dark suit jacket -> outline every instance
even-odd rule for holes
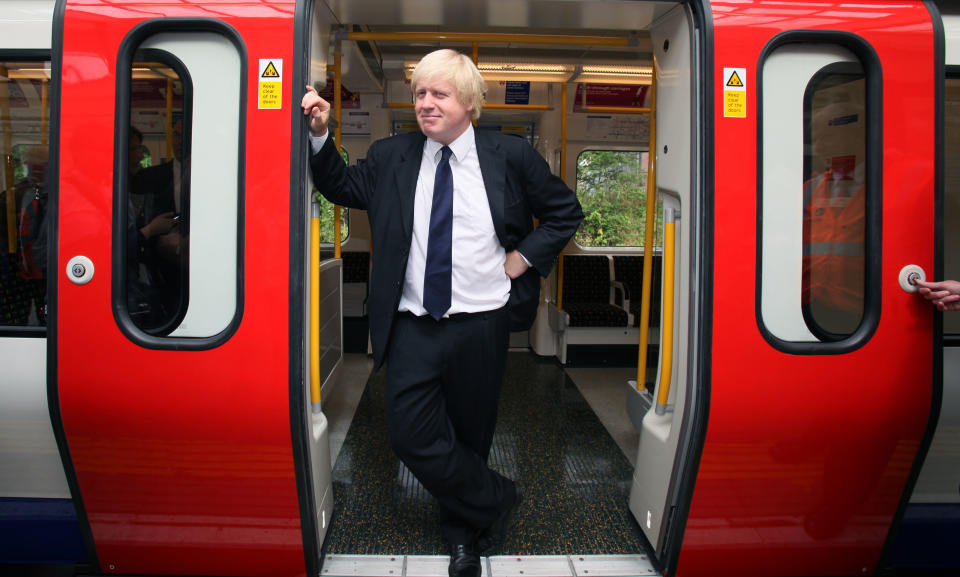
[[[311,168],[315,186],[328,200],[346,207],[367,210],[371,228],[373,260],[370,295],[368,300],[372,346],[375,366],[382,364],[402,291],[412,235],[414,200],[425,136],[417,131],[374,142],[364,162],[347,168],[329,137],[320,151],[311,157]],[[534,320],[539,300],[539,274],[547,277],[557,256],[575,232],[584,216],[577,198],[561,179],[553,175],[544,159],[523,139],[494,132],[474,130],[479,163],[497,236],[506,251],[519,250],[533,266],[523,275],[512,282],[509,306],[511,330],[527,330]],[[539,219],[539,226],[534,230],[533,217]]]

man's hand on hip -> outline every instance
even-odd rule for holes
[[[530,268],[523,256],[518,251],[514,250],[506,254],[506,257],[504,267],[506,273],[512,280],[520,276]]]

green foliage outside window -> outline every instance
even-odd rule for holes
[[[332,244],[334,241],[334,209],[335,205],[326,199],[315,190],[313,192],[314,200],[320,204],[320,243]],[[349,209],[345,207],[341,207],[341,245],[345,242],[349,234]],[[341,147],[340,152],[345,164],[349,164],[349,156],[348,152],[345,148]]]
[[[332,244],[334,241],[334,209],[335,205],[317,193],[314,195],[319,198],[320,210],[320,243]],[[341,206],[341,244],[346,241],[349,231],[349,209]]]
[[[614,151],[589,150],[581,152],[577,160],[577,192],[585,217],[574,238],[580,246],[599,247],[642,247],[644,243],[644,232],[646,224],[646,154],[638,151]],[[662,246],[662,202],[658,200],[654,236],[654,247]]]

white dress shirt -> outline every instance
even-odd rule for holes
[[[511,282],[504,269],[505,252],[496,235],[477,154],[473,125],[469,126],[450,146],[452,153],[450,163],[453,179],[452,283],[451,306],[446,315],[494,310],[506,305],[509,299]],[[441,155],[442,144],[429,138],[425,141],[415,194],[412,237],[403,288],[398,310],[408,311],[417,316],[427,314],[423,304],[424,277],[435,174]],[[326,135],[322,137],[311,137],[311,147],[316,153],[326,140]]]

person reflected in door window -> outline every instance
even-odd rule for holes
[[[156,272],[156,260],[152,245],[156,238],[169,234],[177,226],[173,211],[169,211],[154,216],[149,222],[145,222],[144,211],[145,195],[132,189],[128,200],[127,229],[127,305],[130,316],[139,327],[148,331],[162,325],[169,314],[165,309]],[[142,131],[131,125],[128,152],[128,164],[129,182],[133,183],[144,159]]]
[[[188,263],[187,236],[185,221],[188,203],[184,183],[188,181],[187,162],[183,157],[183,123],[179,120],[172,126],[172,142],[173,158],[166,162],[139,170],[131,178],[132,198],[138,199],[141,204],[138,214],[138,223],[147,223],[141,231],[144,237],[143,259],[149,266],[151,277],[151,286],[157,291],[162,321],[156,329],[163,333],[185,309],[186,292],[184,287]]]
[[[46,326],[46,277],[48,240],[46,171],[48,160],[48,150],[46,145],[35,145],[25,148],[21,159],[22,170],[11,191],[0,192],[0,206],[5,210],[0,220],[0,325],[27,326]]]

